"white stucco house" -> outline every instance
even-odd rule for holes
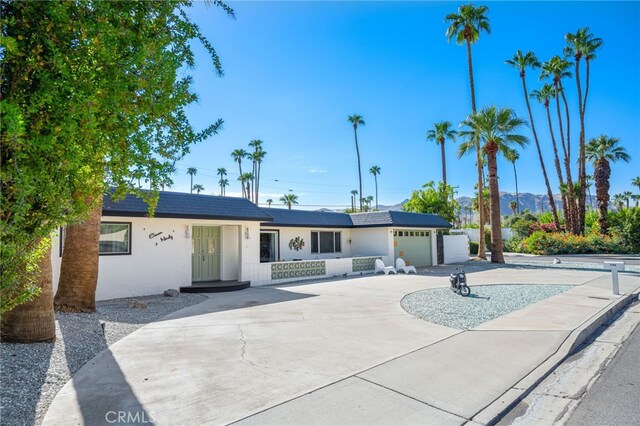
[[[351,214],[267,208],[263,209],[242,198],[167,192],[161,192],[154,217],[148,217],[148,207],[142,200],[130,195],[116,203],[105,195],[100,241],[99,275],[97,293],[97,300],[159,293],[168,288],[179,288],[183,291],[225,291],[305,279],[357,274],[373,272],[375,259],[380,258],[389,266],[400,256],[409,264],[419,267],[437,265],[436,231],[452,226],[438,215],[388,211]],[[58,281],[63,245],[61,239],[55,236],[52,254],[55,285]]]

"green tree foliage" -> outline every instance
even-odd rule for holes
[[[640,207],[633,207],[628,209],[624,209],[614,213],[609,213],[609,223],[611,223],[611,230],[613,235],[618,236],[629,250],[634,253],[640,253]]]
[[[183,70],[195,66],[191,41],[198,40],[210,54],[215,73],[223,74],[217,53],[186,14],[191,1],[94,2],[78,0],[63,2],[29,2],[1,1],[0,8],[2,27],[0,54],[2,61],[1,85],[0,220],[2,279],[0,294],[4,302],[3,311],[20,302],[35,297],[39,289],[34,285],[37,274],[38,241],[48,237],[58,226],[84,219],[92,206],[85,204],[114,186],[116,197],[132,192],[144,197],[153,212],[160,186],[170,183],[175,162],[188,153],[190,145],[216,133],[223,123],[219,120],[202,131],[195,131],[186,117],[186,108],[198,99],[191,89],[191,79]],[[143,179],[153,191],[146,193],[133,188],[133,180]],[[222,2],[214,1],[229,14],[234,12]]]
[[[403,210],[409,212],[438,214],[451,223],[456,222],[460,209],[460,205],[455,199],[455,192],[452,186],[440,182],[436,185],[432,180],[422,186],[422,189],[414,190],[411,195],[410,199],[403,205]]]

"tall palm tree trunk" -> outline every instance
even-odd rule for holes
[[[191,174],[190,177],[190,192],[192,195],[193,191],[193,174]]]
[[[485,222],[483,188],[484,188],[483,179],[483,170],[480,144],[477,136],[475,140],[476,148],[476,156],[478,180],[478,186],[479,224],[480,234],[477,257],[486,260],[486,248],[484,238],[484,226]],[[468,62],[468,66],[470,85],[472,109],[472,113],[476,114],[476,104],[472,62],[471,45],[468,38],[466,42]]]
[[[562,188],[564,185],[564,179],[562,173],[562,169],[561,164],[559,158],[557,145],[553,129],[550,111],[548,103],[544,105],[546,110],[549,128],[554,154],[554,163],[556,170],[560,187]],[[567,201],[566,196],[561,190],[561,198],[563,209],[566,215],[567,210]]]
[[[610,184],[609,180],[611,172],[609,163],[606,159],[602,158],[596,162],[594,174],[594,179],[596,187],[596,192],[597,206],[599,215],[599,219],[598,221],[601,234],[608,234],[608,223],[607,218],[609,199],[609,194]]]
[[[498,148],[494,142],[489,141],[484,148],[487,154],[488,164],[488,176],[490,196],[490,216],[491,238],[491,263],[504,263],[502,239],[500,216],[500,204],[497,169],[497,160],[496,156]],[[484,235],[480,234],[480,239],[483,239]]]
[[[564,128],[562,120],[560,105],[560,91],[561,87],[557,81],[554,81],[556,106],[559,126],[559,132],[561,140],[561,145],[563,150],[564,156],[563,162],[565,167],[566,178],[568,187],[571,188],[573,184],[571,176],[570,161],[570,149],[565,142],[564,135]],[[573,219],[574,215],[573,213],[575,205],[573,199],[573,195],[571,191],[567,191],[565,195],[566,199],[565,218],[566,227],[569,232],[572,232],[574,225]]]
[[[241,181],[242,195],[243,198],[246,198],[246,195],[244,183],[245,182]],[[238,163],[239,167],[239,172],[241,177],[243,175],[241,166],[241,162],[239,159]]]
[[[554,218],[556,229],[560,229],[560,225],[552,190],[550,185],[539,142],[537,135],[531,110],[524,72],[521,72],[521,77],[525,99],[529,116],[532,131],[534,138],[545,183],[549,200],[549,204]],[[515,172],[515,161],[514,163],[514,174]],[[516,177],[516,186],[517,184],[517,175]],[[519,209],[519,203],[518,205],[518,211]]]
[[[354,125],[354,135],[357,154],[358,165],[359,187],[359,208],[361,212],[363,209],[362,185],[361,168],[361,162],[360,158],[358,142],[357,135],[357,127],[358,126]]]
[[[516,194],[516,211],[519,215],[520,212],[519,197],[518,183],[517,174],[516,168],[515,161],[511,164],[513,164],[514,176],[515,180]]]
[[[378,190],[377,179],[377,175],[374,175],[375,186],[376,200],[376,210],[379,210],[378,199]]]
[[[0,327],[0,334],[2,342],[25,343],[48,342],[55,340],[55,316],[53,308],[53,297],[51,251],[51,242],[47,241],[47,248],[39,262],[39,277],[38,282],[41,292],[35,299],[17,306],[3,315]]]
[[[570,189],[568,192],[568,203],[571,207],[570,211],[571,217],[571,225],[570,232],[574,234],[579,234],[578,211],[578,206],[576,202],[577,201],[573,191],[573,179],[571,173],[571,153],[570,130],[570,114],[568,105],[561,81],[560,81],[561,94],[565,110],[567,135],[566,145],[567,147],[567,154],[565,160],[565,165],[567,176],[567,183]]]
[[[579,141],[578,177],[580,185],[580,191],[578,199],[577,216],[577,230],[579,234],[583,234],[585,225],[586,197],[586,168],[585,145],[585,129],[584,114],[581,83],[580,78],[580,59],[578,56],[575,62],[575,73],[577,88],[580,124]]]
[[[446,186],[447,183],[446,176],[446,164],[445,153],[445,149],[444,142],[445,144],[444,138],[441,138],[440,142],[441,152],[442,168],[443,178],[443,182]]]
[[[65,233],[64,247],[61,265],[58,287],[54,300],[55,310],[63,312],[95,312],[96,306],[95,296],[97,286],[99,266],[99,242],[103,200],[101,195],[93,202],[88,220],[78,224],[67,226]]]

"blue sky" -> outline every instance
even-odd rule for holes
[[[225,122],[224,131],[193,147],[191,152],[178,166],[174,189],[188,192],[190,182],[185,169],[193,165],[199,171],[194,181],[204,185],[207,193],[219,193],[215,169],[225,166],[229,172],[228,195],[239,193],[238,171],[229,154],[234,148],[246,148],[250,139],[262,138],[267,155],[262,167],[261,202],[271,197],[274,201],[290,189],[299,196],[300,208],[345,207],[350,203],[350,190],[358,188],[357,163],[352,128],[346,120],[348,114],[361,113],[367,124],[358,131],[362,164],[364,195],[374,195],[373,177],[367,172],[372,164],[382,167],[379,183],[379,204],[397,204],[427,181],[441,179],[439,146],[425,140],[425,134],[435,121],[448,120],[457,125],[471,110],[465,47],[446,42],[444,15],[457,11],[458,2],[228,2],[236,11],[236,20],[228,18],[221,10],[196,2],[191,15],[220,54],[226,76],[216,78],[204,49],[194,44],[198,66],[191,71],[200,101],[187,111],[196,129],[222,118]],[[592,64],[590,93],[586,121],[587,139],[603,134],[619,137],[633,158],[630,164],[613,164],[611,194],[631,189],[630,180],[640,174],[640,23],[640,2],[484,2],[489,8],[492,33],[482,35],[473,52],[478,107],[493,105],[513,108],[520,117],[528,118],[518,72],[503,64],[517,49],[535,51],[541,62],[562,51],[565,33],[587,26],[606,43]],[[449,184],[457,186],[458,195],[471,195],[476,178],[475,155],[456,159],[456,144],[446,145]],[[517,164],[520,192],[545,193],[544,184],[532,139]],[[544,107],[533,102],[534,117],[553,187],[557,187]],[[565,82],[572,113],[572,143],[577,153],[578,121],[575,80]],[[513,169],[502,158],[499,162],[500,191],[515,191]],[[526,81],[530,91],[540,86],[538,71],[530,71]],[[529,128],[522,133],[531,137]]]

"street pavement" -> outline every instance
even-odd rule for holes
[[[514,261],[539,262],[553,262],[557,257],[561,262],[582,263],[592,263],[602,265],[604,261],[623,261],[627,265],[640,265],[640,255],[629,254],[625,255],[603,254],[605,255],[566,255],[544,256],[534,256],[515,253],[504,253],[505,262]]]
[[[575,285],[568,291],[465,331],[432,324],[409,315],[400,307],[400,300],[412,291],[449,286],[445,276],[412,275],[376,276],[249,289],[237,292],[216,294],[203,303],[172,314],[123,338],[85,365],[56,396],[44,420],[44,425],[109,424],[120,415],[148,419],[159,425],[188,425],[241,423],[254,424],[463,424],[469,420],[485,425],[562,360],[602,317],[621,307],[640,284],[637,275],[620,275],[622,296],[611,295],[609,274],[593,271],[539,269],[533,270],[502,268],[468,272],[468,281],[474,285],[530,283]]]
[[[586,394],[566,424],[568,426],[603,426],[636,425],[640,424],[640,327],[637,327],[629,339],[624,343],[619,351],[590,390]]]

